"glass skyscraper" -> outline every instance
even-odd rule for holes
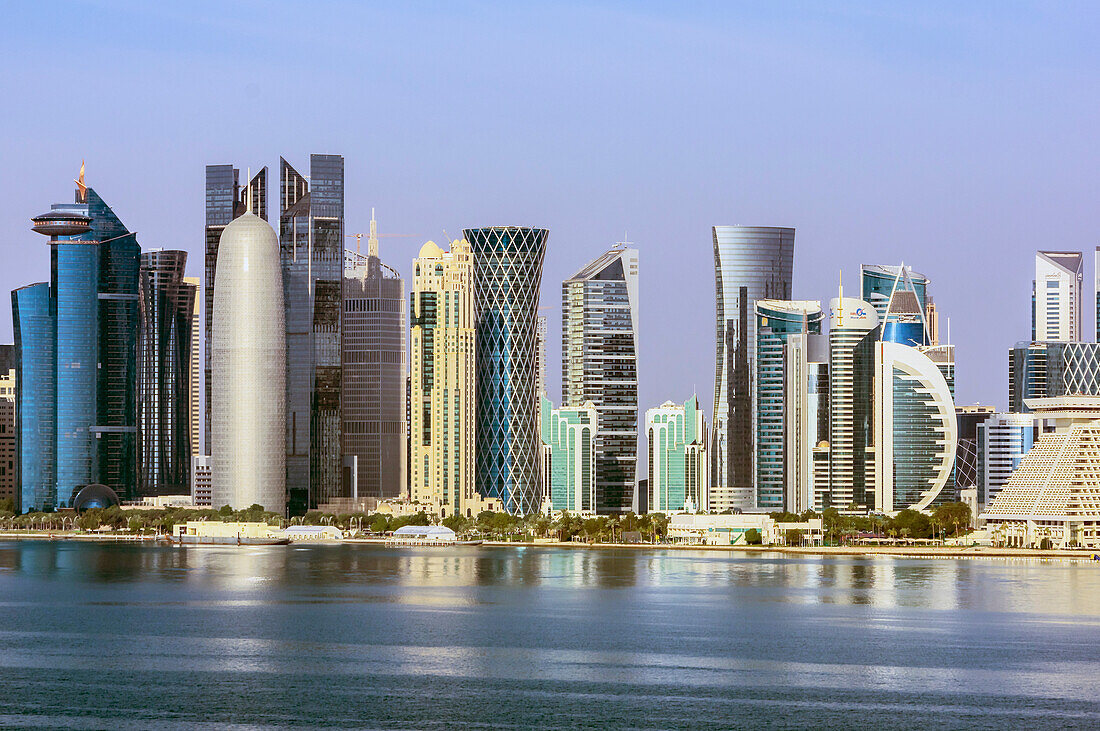
[[[562,511],[585,514],[595,514],[597,493],[596,437],[598,413],[595,405],[590,401],[578,406],[554,408],[548,398],[543,395],[540,399],[540,424],[542,447],[543,504],[547,513]]]
[[[138,280],[140,249],[135,238],[94,190],[84,185],[82,172],[74,204],[55,204],[49,212],[33,218],[33,230],[51,238],[51,285],[32,285],[12,293],[22,394],[37,389],[19,415],[20,472],[28,475],[23,505],[51,509],[69,507],[76,490],[95,481],[105,484],[126,500],[136,493],[136,340],[139,327]],[[53,363],[52,378],[42,371]]]
[[[530,514],[541,509],[541,489],[539,473],[540,438],[536,372],[537,309],[548,230],[523,227],[490,227],[464,230],[464,238],[470,243],[474,261],[474,284],[477,319],[477,472],[476,487],[482,496],[499,498],[507,511],[516,514]]]
[[[344,265],[344,161],[341,155],[311,154],[309,181],[280,157],[280,221],[279,230],[285,309],[287,366],[286,373],[286,479],[288,512],[294,516],[343,495],[341,386],[343,269]]]
[[[659,407],[646,410],[646,428],[648,447],[648,466],[649,512],[674,513],[714,509],[708,503],[707,446],[706,421],[697,397],[695,395],[681,406],[667,401]]]
[[[151,250],[141,254],[139,299],[141,322],[138,343],[138,495],[143,496],[187,494],[190,490],[190,416],[193,311],[197,293],[195,285],[183,281],[188,253],[175,250]]]
[[[46,282],[26,286],[12,292],[13,322],[15,343],[17,404],[16,421],[16,489],[21,488],[21,495],[16,495],[16,505],[23,512],[53,509],[56,505],[56,345],[50,285]]]
[[[710,474],[713,506],[717,511],[735,507],[752,507],[754,444],[752,402],[752,370],[755,352],[753,304],[760,299],[790,300],[791,295],[795,228],[735,226],[714,226],[712,230],[714,253],[716,296],[716,347],[714,403]]]
[[[406,464],[407,438],[405,416],[406,338],[404,282],[396,270],[382,263],[379,257],[375,222],[372,218],[367,256],[348,251],[346,255],[343,284],[344,290],[342,382],[343,455],[357,457],[357,497],[393,498],[403,494],[407,485]]]
[[[1026,403],[1026,399],[1078,395],[1100,395],[1100,343],[1080,342],[1055,342],[1033,343],[1022,342],[1015,345],[1009,352],[1009,413],[1024,413],[1030,411]]]
[[[770,511],[781,511],[794,501],[787,496],[788,469],[796,466],[787,458],[788,419],[794,416],[788,408],[788,341],[790,336],[797,334],[820,335],[824,316],[819,301],[789,301],[765,299],[755,302],[756,362],[755,402],[756,406],[756,508]]]
[[[905,266],[866,265],[861,265],[862,299],[875,307],[882,330],[881,340],[915,347],[931,344],[931,329],[928,325],[928,312],[931,301],[927,294],[929,281],[926,277]]]
[[[225,226],[245,212],[250,198],[253,213],[267,221],[267,166],[263,168],[247,182],[245,189],[241,189],[239,182],[239,170],[230,164],[206,165],[205,210],[206,217],[205,234],[205,279],[203,285],[204,328],[203,332],[204,352],[204,435],[203,442],[210,451],[211,421],[211,396],[212,392],[210,343],[212,338],[212,324],[213,302],[219,241]]]
[[[591,401],[599,413],[596,437],[596,511],[601,514],[625,513],[632,510],[636,476],[638,421],[638,251],[630,248],[612,248],[562,283],[562,353],[563,407],[577,407]]]

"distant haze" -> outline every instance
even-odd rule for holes
[[[146,246],[191,251],[190,274],[202,274],[205,163],[276,170],[280,154],[304,173],[311,151],[346,156],[347,233],[366,231],[373,206],[382,232],[413,236],[381,239],[382,259],[405,274],[424,240],[459,236],[463,227],[515,224],[550,228],[542,295],[549,321],[549,391],[560,401],[560,282],[625,235],[641,252],[640,412],[667,399],[683,403],[695,388],[711,418],[715,325],[711,224],[795,226],[794,298],[828,301],[843,267],[846,296],[857,296],[859,263],[909,264],[932,279],[931,292],[957,346],[957,401],[1005,406],[1007,348],[1030,335],[1030,290],[1035,249],[1084,250],[1087,256],[1083,332],[1092,339],[1092,249],[1097,242],[1100,108],[1100,3],[858,3],[586,3],[114,2],[16,3],[5,8],[5,73],[0,78],[3,177],[0,182],[1,289],[50,279],[46,239],[29,231],[29,217],[73,196],[73,180],[84,157],[88,180]],[[10,304],[5,300],[0,339],[11,340]],[[277,226],[277,182],[272,179],[271,206]]]

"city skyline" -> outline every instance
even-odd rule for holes
[[[122,9],[70,9],[61,14],[14,8],[12,22],[22,28],[10,49],[26,61],[26,71],[0,82],[9,96],[26,98],[76,64],[101,77],[107,93],[132,98],[133,117],[88,116],[78,136],[69,121],[18,104],[1,124],[25,145],[11,145],[8,164],[21,172],[19,186],[6,186],[0,232],[7,245],[28,253],[2,275],[6,291],[43,278],[49,258],[34,247],[24,219],[67,192],[56,187],[86,158],[91,183],[106,192],[147,246],[188,250],[194,275],[199,273],[203,164],[229,162],[254,174],[281,150],[343,153],[347,161],[347,231],[364,231],[374,205],[387,231],[412,235],[387,253],[406,280],[419,244],[488,220],[544,226],[551,230],[541,299],[556,302],[559,282],[627,232],[651,272],[664,272],[685,294],[666,309],[643,286],[641,343],[679,327],[699,349],[673,358],[652,348],[641,352],[639,404],[657,404],[696,391],[708,411],[713,403],[710,317],[712,294],[695,285],[710,271],[710,226],[729,223],[793,226],[799,231],[792,297],[825,300],[834,291],[839,267],[854,285],[861,263],[904,261],[934,281],[937,305],[959,346],[958,403],[981,401],[1004,409],[1003,348],[1028,332],[1034,249],[1090,249],[1100,224],[1086,184],[1098,156],[1077,122],[1090,116],[1088,84],[1074,69],[1097,66],[1085,29],[1095,26],[1096,11],[1025,8],[1014,18],[982,6],[892,15],[844,4],[795,9],[698,7],[671,12],[651,6],[496,10],[491,2],[465,20],[457,10],[434,20],[413,9],[349,9],[349,23],[392,29],[366,48],[343,27],[326,27],[341,41],[324,44],[332,76],[310,81],[341,99],[319,113],[276,121],[275,101],[290,82],[304,79],[279,41],[291,7],[275,5],[262,19],[240,8],[211,14],[203,23],[156,8],[138,9],[143,34],[120,34]],[[493,99],[556,100],[543,118],[517,117],[517,106],[491,121],[473,112],[469,100],[495,89]],[[257,121],[254,104],[221,106],[218,120],[190,113],[224,97],[270,105],[270,121]],[[320,51],[319,28],[311,25],[291,42],[297,56]],[[511,163],[522,148],[543,175],[525,180]],[[973,294],[973,271],[986,271],[992,261],[998,286]],[[85,30],[116,51],[103,57],[81,52]],[[541,26],[531,53],[519,53],[516,29]],[[1005,116],[1003,99],[1020,96],[1043,102]],[[734,121],[708,110],[719,99],[722,108],[752,108]],[[550,357],[548,393],[560,393],[560,364]],[[592,44],[609,22],[619,24],[617,37]],[[609,104],[619,113],[594,119],[591,109]],[[0,340],[11,342],[11,323],[0,321]],[[560,314],[550,313],[549,333],[560,333]],[[171,171],[149,186],[147,169]],[[377,103],[389,107],[387,115],[361,113]],[[1093,333],[1090,306],[1081,329]],[[992,318],[1005,325],[992,331],[983,324]],[[409,80],[423,91],[409,100]],[[476,55],[457,52],[472,40]],[[1042,75],[1020,72],[1039,63]]]

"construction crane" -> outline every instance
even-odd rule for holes
[[[396,234],[378,234],[375,216],[375,209],[372,207],[369,233],[365,234],[361,233],[350,234],[346,234],[346,238],[356,238],[356,255],[361,256],[360,249],[362,235],[368,235],[368,256],[374,257],[378,257],[378,243],[379,238],[410,238],[414,235]]]

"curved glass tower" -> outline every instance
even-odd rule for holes
[[[191,380],[193,307],[197,294],[197,286],[183,281],[188,253],[176,250],[152,250],[141,254],[139,302],[142,321],[138,341],[138,494],[143,496],[190,493],[190,388]]]
[[[778,227],[714,226],[712,230],[714,250],[716,297],[716,355],[711,462],[711,508],[719,511],[734,507],[751,507],[753,482],[753,457],[752,370],[754,362],[753,309],[755,301],[763,299],[789,300],[791,296],[795,229]]]
[[[13,322],[16,356],[16,463],[17,469],[16,487],[21,489],[21,497],[17,494],[16,502],[21,512],[40,511],[53,508],[56,503],[55,471],[56,367],[54,331],[49,283],[37,283],[12,291]]]
[[[952,477],[957,443],[957,424],[954,404],[949,386],[938,365],[918,349],[891,342],[880,342],[876,344],[875,369],[875,403],[874,416],[876,459],[876,509],[889,513],[904,509],[924,510],[936,499]]]
[[[474,259],[474,284],[477,319],[477,448],[476,487],[482,496],[500,498],[508,512],[518,514],[536,513],[541,507],[539,469],[540,435],[538,424],[539,405],[536,390],[536,338],[539,292],[548,230],[523,227],[490,227],[464,230],[464,237],[470,243]]]

